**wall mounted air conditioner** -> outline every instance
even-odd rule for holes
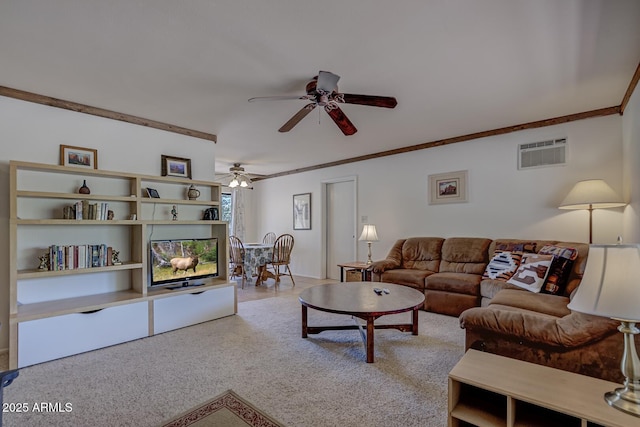
[[[525,169],[543,167],[555,165],[561,165],[566,163],[566,156],[567,138],[556,139],[531,143],[518,144],[518,169]]]

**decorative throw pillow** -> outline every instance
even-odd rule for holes
[[[553,255],[544,255],[533,253],[523,253],[522,260],[520,266],[516,272],[507,282],[514,285],[536,293],[540,292],[550,269],[551,264],[553,260]]]
[[[496,244],[495,251],[502,250],[502,251],[519,252],[535,252],[537,244],[536,242],[507,242],[503,243]]]
[[[483,275],[483,279],[493,279],[505,281],[512,277],[519,266],[522,258],[522,252],[515,252],[496,250],[493,257],[488,264]]]
[[[538,252],[541,254],[553,255],[554,259],[551,265],[549,273],[541,292],[556,295],[563,294],[567,284],[574,262],[578,255],[577,249],[552,245],[546,245]]]

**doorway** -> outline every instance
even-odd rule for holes
[[[325,247],[325,273],[327,279],[340,280],[339,263],[355,261],[357,253],[356,228],[356,177],[348,177],[324,182],[324,205],[325,231],[324,235]]]

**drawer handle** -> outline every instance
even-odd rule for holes
[[[103,308],[99,308],[101,309],[92,310],[88,311],[80,312],[80,314],[92,314],[103,310]]]
[[[192,295],[199,295],[205,292],[206,291],[199,291],[201,292],[196,292],[190,294]]]

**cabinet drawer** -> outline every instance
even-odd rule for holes
[[[154,300],[154,333],[160,333],[231,315],[235,313],[235,286],[228,286],[223,288],[213,289],[207,291],[162,298]]]
[[[148,336],[148,302],[143,302],[106,308],[93,313],[76,313],[23,322],[18,325],[18,368],[92,350]]]

